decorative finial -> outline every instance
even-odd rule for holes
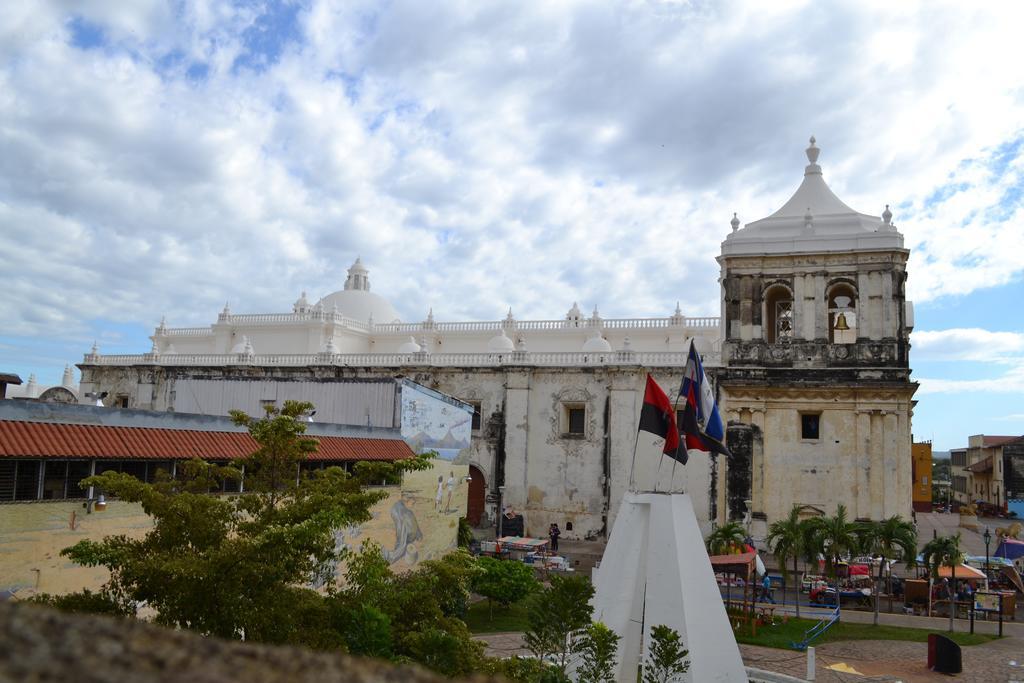
[[[740,221],[735,211],[733,217],[730,222],[733,232],[735,232],[739,229]]]
[[[882,214],[882,218],[886,226],[891,225],[892,213],[888,204],[886,204],[884,212]]]
[[[159,328],[161,330],[165,330],[166,328],[166,320],[165,316],[162,316],[160,321]]]
[[[816,145],[816,140],[813,134],[810,138],[810,146],[805,151],[810,164],[816,164],[821,150]]]
[[[681,316],[682,314],[680,303],[678,300],[675,308],[674,313],[677,316]]]
[[[592,317],[593,320],[598,320],[601,318],[600,317],[597,305],[596,304],[593,310]]]
[[[95,356],[98,355],[99,350],[97,341],[94,340],[94,342],[91,349],[91,355]]]

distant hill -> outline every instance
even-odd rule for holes
[[[951,455],[950,456],[950,451],[932,451],[932,456],[933,460],[946,460],[950,459]]]

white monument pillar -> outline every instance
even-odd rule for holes
[[[596,577],[593,619],[604,623],[621,637],[616,674],[616,681],[634,683],[638,666],[649,645],[651,627],[663,624],[678,631],[689,653],[690,668],[682,679],[688,683],[746,683],[748,679],[720,594],[689,496],[685,494],[653,493],[625,493]]]

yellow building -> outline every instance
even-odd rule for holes
[[[932,508],[932,442],[913,442],[911,449],[913,478],[912,499],[913,511],[920,512],[930,512]]]

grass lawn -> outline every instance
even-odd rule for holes
[[[483,600],[470,605],[464,620],[472,633],[517,632],[525,631],[528,627],[526,606],[524,602],[514,603],[506,610],[496,604],[493,607],[493,619],[489,616],[488,600]]]
[[[841,621],[828,629],[824,635],[815,640],[813,644],[849,640],[896,640],[918,642],[926,642],[928,634],[933,632],[948,636],[961,646],[981,644],[997,638],[993,635],[956,632],[950,634],[945,631],[931,631],[924,629],[853,623]],[[801,619],[791,619],[785,624],[779,623],[773,626],[758,626],[756,637],[750,637],[748,627],[743,626],[736,636],[737,642],[762,646],[788,649],[792,647],[792,643],[802,641],[806,631],[816,624],[816,621]]]

